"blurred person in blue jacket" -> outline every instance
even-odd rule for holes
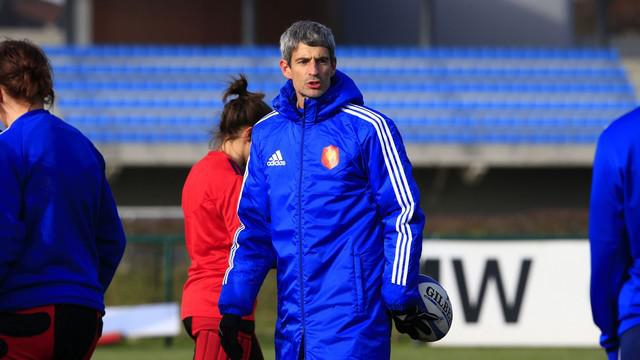
[[[0,135],[0,359],[53,359],[78,360],[90,358],[101,332],[104,309],[104,294],[111,281],[125,249],[125,237],[105,173],[105,163],[100,153],[82,133],[43,108],[54,101],[51,67],[44,51],[27,41],[5,40],[0,43],[0,120],[6,128]]]
[[[288,80],[273,101],[274,110],[253,126],[251,149],[238,208],[240,227],[236,232],[218,306],[223,317],[219,327],[222,344],[231,359],[241,359],[242,351],[237,341],[240,317],[251,313],[259,289],[269,269],[277,268],[278,314],[275,335],[276,359],[389,359],[392,314],[403,315],[415,314],[419,297],[417,286],[424,219],[419,203],[419,194],[400,134],[392,121],[384,115],[364,105],[363,96],[352,79],[336,69],[335,42],[330,29],[316,22],[298,21],[282,33],[280,69]],[[398,330],[411,333],[412,326],[396,318]]]
[[[604,130],[599,139],[593,165],[592,189],[590,207],[591,285],[590,293],[593,318],[595,323],[601,330],[600,343],[607,353],[610,360],[617,359],[628,360],[640,358],[640,108],[621,117]]]

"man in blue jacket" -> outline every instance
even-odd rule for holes
[[[419,195],[399,132],[391,120],[382,114],[363,106],[362,94],[350,78],[336,69],[335,44],[331,31],[323,25],[309,21],[299,21],[288,28],[280,39],[281,54],[280,68],[287,81],[273,102],[274,110],[253,127],[251,150],[238,209],[241,225],[236,233],[219,303],[221,314],[220,335],[225,350],[232,359],[240,359],[241,352],[235,336],[240,327],[239,317],[251,313],[259,289],[269,269],[277,267],[278,317],[275,334],[276,357],[280,359],[388,359],[390,355],[391,312],[405,314],[414,312],[419,299],[417,284],[424,217],[419,205]]]
[[[623,360],[640,358],[640,107],[614,122],[600,136],[594,161],[590,210],[591,278],[591,302],[594,321],[601,331],[600,343],[607,353],[610,360],[621,358]]]

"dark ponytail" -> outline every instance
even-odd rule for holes
[[[31,105],[35,104],[52,105],[55,99],[53,87],[52,72],[49,61],[41,48],[26,40],[5,40],[0,43],[0,86],[4,87],[10,96],[17,99],[25,101]]]
[[[233,78],[225,92],[222,99],[225,103],[218,128],[216,132],[213,141],[216,145],[220,145],[226,140],[231,140],[237,138],[245,127],[250,127],[273,110],[263,101],[264,93],[254,93],[247,90],[248,86],[248,82],[245,76],[241,74],[237,78]]]

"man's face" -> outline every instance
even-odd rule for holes
[[[315,47],[299,43],[297,47],[293,50],[290,63],[283,59],[280,60],[280,67],[284,76],[292,81],[296,91],[298,107],[302,108],[304,104],[304,97],[317,98],[324,94],[330,86],[331,77],[335,74],[336,68],[336,63],[331,60],[329,50],[324,47]]]

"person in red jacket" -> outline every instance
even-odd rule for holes
[[[195,341],[195,360],[206,359],[210,360],[227,359],[218,335],[218,327],[221,317],[217,306],[223,278],[227,267],[234,234],[240,224],[237,215],[237,204],[243,181],[244,167],[248,160],[252,126],[273,110],[263,101],[264,94],[247,91],[248,81],[241,75],[232,81],[223,96],[225,104],[217,133],[213,142],[217,147],[194,165],[190,171],[183,188],[182,197],[182,208],[184,213],[186,246],[191,262],[183,290],[181,315],[187,331]],[[254,331],[254,316],[252,314],[241,319],[243,332],[239,333],[238,338],[244,349],[245,359],[263,359],[262,353]]]

